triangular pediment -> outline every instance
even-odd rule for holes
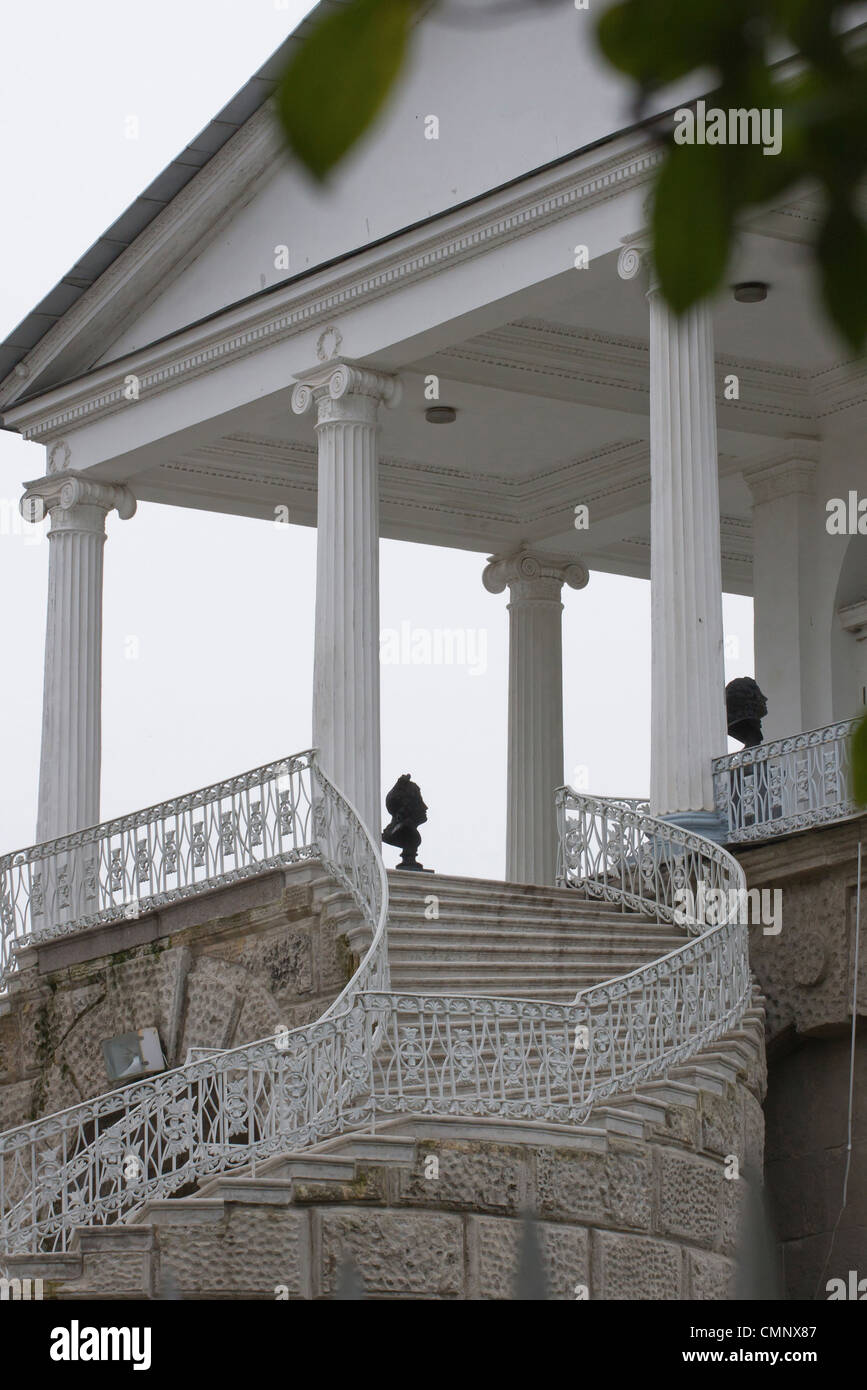
[[[283,149],[266,96],[285,60],[286,46],[125,215],[0,349],[0,406],[7,406],[134,352],[228,307],[432,218],[447,216],[452,209],[610,135],[624,124],[624,90],[597,60],[590,14],[564,6],[545,12],[534,8],[525,17],[458,28],[431,13],[418,22],[409,68],[379,124],[344,162],[327,188],[319,189]],[[211,156],[207,146],[223,142]]]

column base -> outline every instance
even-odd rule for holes
[[[680,827],[689,832],[696,834],[720,844],[725,844],[728,840],[728,825],[718,813],[702,810],[672,813],[659,816],[658,819]]]

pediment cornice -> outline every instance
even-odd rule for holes
[[[27,388],[10,378],[0,388],[0,407],[5,406],[4,421],[32,440],[52,437],[71,427],[125,408],[124,377],[133,372],[150,397],[213,371],[220,366],[284,341],[316,324],[328,324],[335,315],[415,284],[619,195],[648,181],[660,157],[658,149],[643,138],[619,141],[617,150],[598,160],[581,154],[567,166],[557,166],[456,211],[446,211],[435,222],[407,232],[377,248],[365,249],[338,265],[271,288],[152,345],[28,400],[10,404]],[[38,345],[26,362],[34,379],[64,336],[67,343],[80,330],[82,315],[101,297],[109,301],[118,291],[117,276],[141,274],[151,254],[143,245],[165,231],[173,203]],[[226,147],[227,153],[247,132],[247,126]],[[267,136],[259,134],[264,148],[270,149]],[[186,194],[200,186],[195,179]]]

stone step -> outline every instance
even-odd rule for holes
[[[609,924],[624,923],[630,925],[656,922],[656,918],[649,915],[622,911],[616,904],[603,904],[579,899],[573,903],[511,901],[505,900],[491,902],[475,898],[442,894],[412,895],[398,895],[389,893],[390,917],[415,916],[431,921],[431,905],[425,898],[436,897],[439,919],[469,917],[518,919],[525,922],[561,923],[602,922]]]
[[[629,973],[640,965],[651,963],[660,958],[655,948],[623,947],[614,951],[593,951],[552,947],[548,950],[532,950],[515,947],[504,949],[493,947],[460,950],[444,945],[439,948],[418,949],[411,943],[389,946],[389,961],[392,968],[406,974],[415,970],[453,972],[455,968],[471,970],[482,974],[493,970],[507,973],[526,972],[540,975],[556,970],[560,975],[589,974],[603,979]]]
[[[538,888],[484,881],[462,880],[436,875],[426,875],[407,884],[401,875],[389,874],[389,898],[395,902],[412,902],[424,904],[425,897],[435,894],[441,902],[458,903],[469,906],[519,908],[533,912],[541,909],[599,913],[603,915],[639,915],[621,904],[587,896],[573,889]]]
[[[592,990],[603,988],[608,978],[606,972],[594,974],[552,972],[548,975],[523,972],[480,976],[469,970],[456,971],[452,973],[440,972],[430,974],[394,972],[392,983],[393,989],[404,995],[434,996],[443,995],[465,995],[472,998],[501,998],[510,1000],[543,1001],[551,998],[561,1003],[570,1004],[578,1001],[578,997]],[[544,991],[541,995],[531,991]]]
[[[462,922],[458,924],[443,923],[410,925],[389,919],[390,945],[404,949],[414,945],[428,949],[441,949],[445,947],[492,950],[519,950],[525,953],[537,950],[577,950],[619,953],[637,946],[646,950],[655,950],[662,954],[686,943],[685,936],[651,927],[646,930],[609,930],[605,927],[591,930],[573,927],[555,931],[547,927],[527,931],[520,922],[485,926]]]

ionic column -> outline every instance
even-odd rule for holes
[[[114,508],[126,520],[136,512],[136,500],[126,487],[96,483],[68,472],[29,485],[21,504],[22,514],[30,521],[49,513],[49,568],[37,833],[40,843],[99,822],[101,747],[101,676],[103,553],[106,514]]]
[[[652,641],[650,813],[668,817],[705,834],[719,829],[714,810],[712,759],[726,752],[721,560],[713,335],[710,306],[704,301],[678,317],[669,308],[652,279],[648,294],[650,315],[651,588]],[[617,269],[626,280],[638,273],[641,257],[634,245],[622,251]]]
[[[324,771],[354,805],[377,841],[382,817],[380,798],[379,591],[379,521],[377,451],[377,411],[381,400],[394,407],[399,399],[398,378],[343,363],[332,363],[294,387],[292,410],[301,415],[315,404],[318,459],[317,557],[313,694],[313,739]]]
[[[509,659],[506,880],[510,882],[552,885],[556,873],[557,838],[554,792],[564,781],[562,667],[562,584],[579,589],[588,583],[587,567],[573,558],[546,554],[521,547],[515,554],[491,557],[483,573],[483,583],[490,593],[501,593],[509,585],[510,642]]]

